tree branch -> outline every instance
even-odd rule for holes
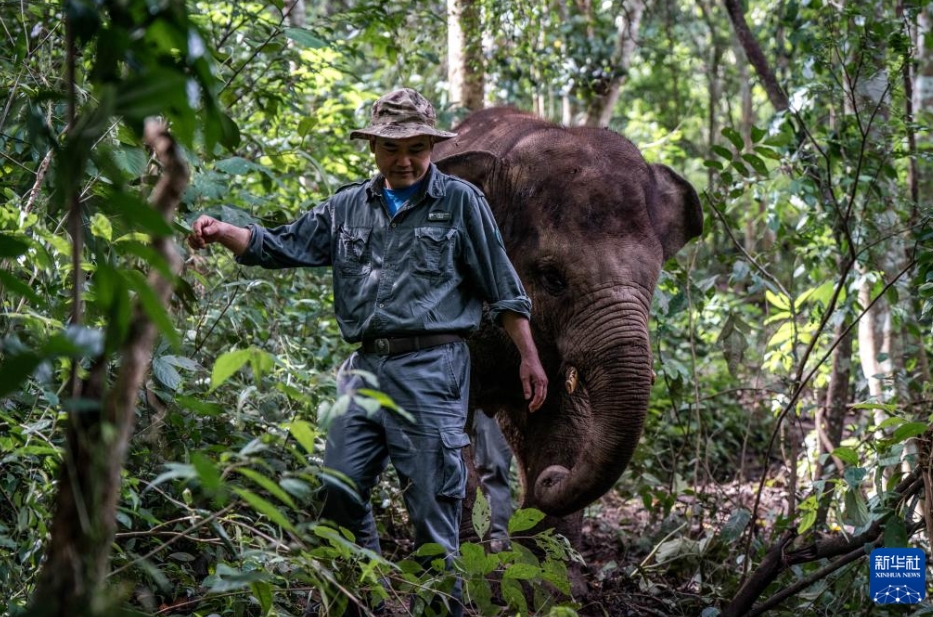
[[[116,529],[115,512],[120,493],[121,471],[135,422],[135,404],[138,392],[149,366],[157,330],[147,312],[137,303],[127,336],[122,346],[119,372],[112,386],[107,388],[107,371],[112,359],[102,355],[95,360],[88,379],[74,385],[84,401],[100,405],[90,409],[73,410],[69,415],[68,440],[60,477],[55,511],[46,559],[32,602],[30,613],[37,616],[93,615],[101,611],[100,597],[109,564],[110,552]],[[180,151],[161,122],[149,121],[145,128],[145,138],[162,164],[163,173],[151,196],[152,205],[169,223],[172,218],[188,181],[188,169]],[[166,277],[153,268],[148,281],[161,305],[167,305],[173,290],[175,277]],[[154,249],[177,271],[182,264],[169,237],[162,237],[153,240]]]
[[[770,101],[774,108],[779,112],[786,111],[789,107],[788,97],[780,86],[776,77],[748,25],[738,0],[723,0],[736,34],[749,60],[754,67],[761,80]]]
[[[865,532],[853,537],[835,536],[823,541],[816,542],[792,551],[786,550],[797,536],[796,531],[785,532],[777,542],[771,547],[759,566],[722,612],[722,617],[752,617],[763,613],[790,596],[866,553],[864,548],[866,544],[878,542],[882,536],[885,524],[896,510],[895,506],[886,514],[874,521]],[[840,560],[823,568],[813,575],[796,583],[794,591],[788,593],[789,588],[780,592],[761,605],[753,608],[753,603],[778,576],[793,565],[834,558],[844,554]],[[901,504],[923,490],[924,484],[920,469],[916,468],[901,481],[893,492],[897,497],[896,506]]]

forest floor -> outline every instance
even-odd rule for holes
[[[717,573],[702,565],[712,563],[720,576],[728,569],[728,580],[736,581],[739,567],[735,563],[735,542],[743,542],[748,535],[724,541],[722,531],[737,511],[753,509],[758,486],[757,481],[707,486],[703,491],[684,494],[671,506],[667,516],[660,520],[645,508],[640,497],[625,499],[613,490],[587,509],[579,551],[585,562],[580,577],[586,582],[587,592],[574,597],[580,617],[698,617],[706,606],[716,606],[719,598],[701,597],[698,592],[700,577],[716,577]],[[766,529],[774,515],[786,511],[785,490],[782,486],[769,486],[763,491],[759,505],[758,529]],[[409,617],[409,611],[405,607],[389,605],[386,617]],[[409,539],[399,537],[397,546],[411,545]],[[733,564],[723,563],[730,553]]]

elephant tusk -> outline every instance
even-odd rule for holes
[[[578,373],[575,367],[570,367],[567,372],[565,383],[565,388],[569,394],[573,394],[578,384]]]

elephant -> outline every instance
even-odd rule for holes
[[[531,330],[551,385],[544,406],[530,415],[518,379],[519,356],[503,329],[487,320],[469,339],[472,362],[470,408],[496,416],[517,460],[523,496],[522,507],[535,507],[548,515],[543,524],[557,529],[579,546],[583,509],[611,489],[626,468],[641,437],[654,376],[648,323],[651,302],[663,263],[703,230],[703,212],[696,192],[689,182],[665,165],[647,163],[633,143],[609,129],[560,126],[514,108],[491,108],[472,113],[454,129],[458,136],[435,145],[433,158],[439,169],[473,183],[483,191],[497,221],[506,250],[532,301]]]

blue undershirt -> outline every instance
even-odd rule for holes
[[[390,215],[394,217],[400,208],[416,193],[424,181],[422,180],[410,186],[402,189],[392,189],[385,187],[383,192]]]

